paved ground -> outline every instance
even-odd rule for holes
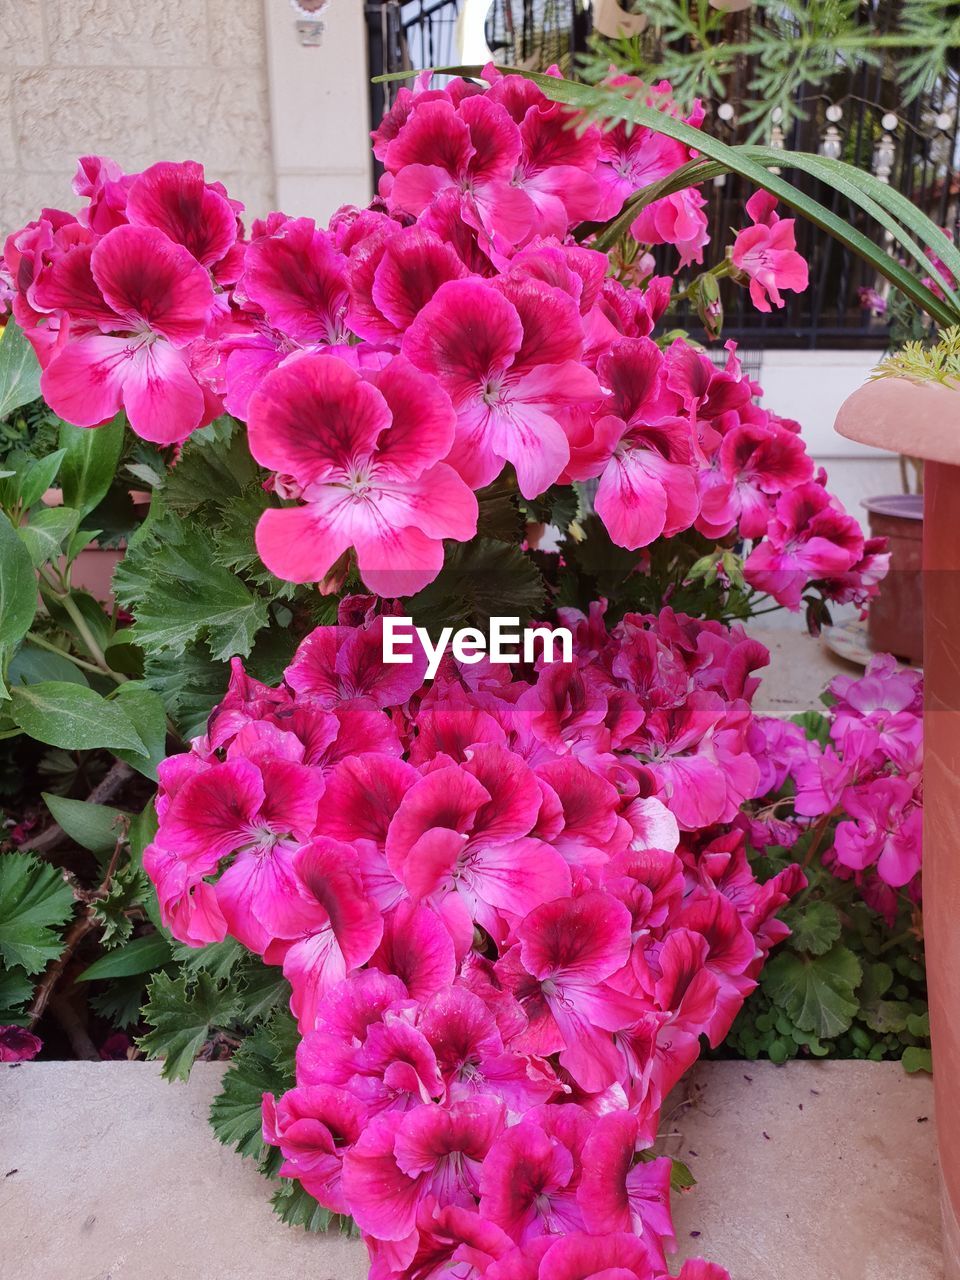
[[[204,1119],[223,1067],[199,1063],[187,1085],[163,1082],[154,1063],[40,1063],[0,1067],[0,1274],[8,1280],[360,1280],[367,1276],[364,1249],[355,1242],[309,1236],[278,1223],[267,1204],[266,1185],[251,1166],[217,1143]],[[897,1064],[795,1063],[779,1068],[766,1064],[703,1064],[692,1076],[688,1094],[666,1109],[664,1129],[670,1151],[687,1162],[699,1181],[675,1206],[681,1257],[702,1254],[728,1266],[734,1280],[938,1280],[941,1274],[931,1085],[928,1077],[906,1077]]]

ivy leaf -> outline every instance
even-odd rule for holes
[[[61,424],[59,444],[65,452],[59,473],[65,505],[76,510],[81,519],[99,505],[112,483],[122,451],[125,422],[124,413],[120,413],[110,422],[94,429],[78,427],[67,423]]]
[[[433,635],[443,626],[470,624],[484,629],[492,616],[518,617],[523,627],[542,610],[545,599],[544,583],[534,564],[517,546],[489,539],[478,538],[466,544],[447,543],[444,567],[434,582],[412,597],[408,603],[409,615],[420,625],[427,626]]]
[[[72,683],[51,681],[11,688],[11,716],[21,728],[38,742],[68,750],[87,750],[96,748],[123,749],[144,757],[148,755],[148,750],[127,713],[117,701],[108,701],[91,689]]]
[[[12,318],[7,321],[0,342],[0,421],[6,419],[16,410],[40,397],[40,365],[29,342],[18,324]]]
[[[145,1019],[153,1029],[137,1041],[149,1059],[164,1058],[163,1077],[170,1079],[187,1079],[194,1061],[213,1030],[231,1025],[239,1013],[239,1003],[235,993],[229,987],[217,983],[206,973],[202,971],[193,976],[172,977],[163,972],[155,974],[148,988],[148,1001],[143,1011]]]
[[[821,901],[799,906],[784,913],[783,920],[793,931],[788,945],[796,952],[807,952],[816,956],[826,953],[841,936],[842,926],[839,914],[835,906],[828,902]]]
[[[62,942],[57,930],[71,918],[74,906],[73,893],[58,870],[28,853],[0,854],[0,957],[5,967],[21,966],[27,975],[37,974],[61,954]]]
[[[862,969],[855,954],[840,943],[835,943],[825,954],[809,957],[785,949],[768,964],[761,980],[763,988],[773,1001],[784,1009],[789,1017],[801,1030],[811,1031],[820,1038],[832,1038],[847,1030],[859,1008],[859,1003],[854,993],[862,978]]]
[[[191,525],[189,532],[179,520],[168,514],[150,523],[148,530],[131,545],[113,580],[117,599],[135,615],[131,634],[150,656],[165,651],[178,658],[193,641],[205,640],[214,659],[226,660],[235,655],[246,656],[251,651],[255,634],[268,623],[267,600],[253,593],[235,574],[215,563],[216,551],[208,533],[198,525]]]

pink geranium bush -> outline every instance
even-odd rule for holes
[[[41,388],[50,407],[69,422],[96,427],[123,409],[136,434],[163,447],[177,444],[225,412],[245,422],[250,452],[267,473],[255,551],[277,577],[335,592],[351,579],[376,594],[410,597],[437,579],[449,547],[470,542],[485,523],[477,509],[492,485],[506,486],[531,519],[557,519],[558,494],[596,491],[593,546],[625,549],[643,569],[657,539],[674,539],[670,570],[642,603],[649,608],[715,545],[726,551],[740,614],[757,598],[822,613],[822,600],[866,602],[886,564],[881,545],[868,543],[814,470],[793,422],[762,408],[732,349],[722,369],[684,339],[656,340],[656,329],[670,306],[673,281],[646,268],[618,274],[584,229],[615,216],[638,188],[668,176],[690,159],[690,148],[648,129],[576,127],[576,116],[527,79],[486,69],[487,83],[455,80],[440,88],[424,77],[401,91],[373,137],[384,170],[378,196],[367,209],[341,208],[324,229],[310,219],[275,213],[244,227],[240,206],[194,162],[157,164],[130,176],[101,157],[83,158],[73,188],[84,204],[77,216],[51,209],[6,240],[4,270],[15,287],[13,310],[43,365]],[[792,219],[779,219],[773,198],[759,191],[746,206],[752,221],[716,270],[746,280],[761,310],[806,285],[806,266],[795,250]],[[683,269],[702,261],[708,239],[704,197],[692,189],[650,203],[631,225],[640,264],[651,246],[674,246]],[[619,79],[615,83],[667,114],[678,113],[668,87]],[[576,562],[578,535],[564,551],[567,562]],[[698,104],[687,122],[699,128],[704,116]]]
[[[383,617],[373,600],[346,601],[341,623],[311,632],[275,688],[251,680],[237,663],[227,695],[189,751],[162,764],[157,836],[143,858],[173,936],[193,946],[233,937],[287,977],[299,1032],[295,1088],[264,1100],[264,1137],[283,1152],[282,1176],[297,1179],[324,1208],[354,1217],[368,1243],[375,1277],[480,1276],[661,1276],[674,1241],[669,1206],[670,1160],[651,1157],[662,1101],[700,1053],[701,1036],[719,1045],[784,929],[774,915],[805,882],[796,866],[760,885],[748,867],[737,814],[764,784],[766,746],[749,706],[768,653],[741,631],[675,614],[629,615],[610,631],[599,605],[586,615],[562,614],[575,633],[574,661],[510,672],[484,661],[466,667],[448,657],[434,681],[423,684],[424,658],[389,668],[381,664]],[[690,1263],[683,1275],[725,1275]]]

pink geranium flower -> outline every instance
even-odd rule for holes
[[[473,489],[489,484],[509,461],[515,467],[521,492],[532,499],[556,480],[569,459],[569,447],[558,417],[566,406],[600,397],[600,389],[593,374],[579,362],[584,342],[578,309],[569,296],[532,280],[502,280],[497,288],[471,279],[443,284],[406,333],[402,350],[416,365],[437,380],[450,396],[457,416],[456,438],[449,460]]]
[[[780,495],[765,538],[750,553],[744,567],[745,577],[750,584],[792,609],[799,609],[805,585],[812,579],[829,578],[848,570],[859,560],[863,547],[863,536],[859,524],[838,505],[821,485],[809,481]]]
[[[763,312],[771,312],[771,303],[778,308],[785,306],[780,289],[801,292],[808,286],[808,269],[806,261],[796,250],[795,219],[781,219],[775,211],[776,199],[766,191],[758,190],[747,203],[746,209],[754,224],[737,234],[731,254],[733,264],[750,277],[750,297],[757,309]]]
[[[42,1041],[36,1036],[24,1028],[13,1025],[0,1026],[0,1062],[9,1063],[28,1061],[34,1059],[42,1048]]]
[[[79,324],[72,327],[69,340],[61,345],[44,370],[40,386],[51,408],[67,420],[81,426],[94,426],[111,419],[123,406],[134,431],[147,440],[166,445],[183,439],[208,417],[204,394],[192,372],[186,348],[205,333],[215,301],[209,275],[185,247],[174,243],[156,227],[117,226],[93,247],[89,259],[89,274],[100,301],[93,314],[79,294]],[[49,291],[38,288],[37,302],[55,303]],[[70,314],[70,296],[55,299]]]
[[[248,429],[251,450],[259,462],[281,474],[283,492],[303,499],[300,506],[266,510],[257,527],[257,546],[264,563],[279,576],[297,582],[322,582],[339,558],[353,547],[361,575],[370,589],[384,595],[411,595],[436,577],[443,563],[443,538],[466,541],[476,532],[477,506],[475,497],[452,468],[442,461],[452,444],[455,421],[448,397],[400,356],[380,371],[361,374],[335,356],[304,355],[269,374],[250,401]]]
[[[597,364],[601,381],[610,393],[604,402],[605,415],[596,424],[594,442],[572,459],[570,471],[577,479],[600,472],[600,481],[594,505],[615,543],[633,549],[647,545],[660,535],[669,536],[691,525],[699,507],[694,467],[694,442],[688,421],[679,415],[680,403],[663,381],[664,365],[662,352],[647,337],[618,342]]]

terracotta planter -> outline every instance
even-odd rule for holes
[[[876,652],[893,654],[899,659],[920,664],[923,654],[922,538],[923,534],[923,496],[918,494],[895,494],[868,499],[863,504],[868,512],[871,535],[886,537],[891,556],[890,572],[881,584],[879,594],[870,606],[868,628],[870,647]]]
[[[924,927],[930,1001],[938,1141],[943,1182],[946,1280],[960,1280],[960,1106],[956,1095],[960,1074],[960,389],[893,378],[866,384],[843,404],[835,426],[840,434],[863,443],[912,454],[926,459],[923,551],[925,708]]]

